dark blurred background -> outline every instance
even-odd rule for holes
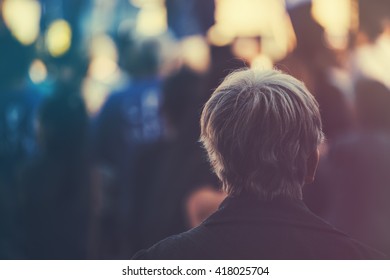
[[[199,118],[202,106],[224,77],[233,70],[244,67],[267,69],[276,67],[302,80],[319,102],[327,141],[320,147],[322,156],[316,181],[305,189],[305,203],[318,215],[358,240],[390,255],[390,0],[84,0],[0,0],[0,259],[129,259],[135,252],[171,235],[185,231],[199,224],[216,209],[225,196],[219,189],[219,182],[210,169],[206,156],[199,143]]]

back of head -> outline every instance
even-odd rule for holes
[[[390,90],[383,84],[377,81],[373,80],[362,79],[357,82],[356,87],[356,107],[357,115],[360,126],[364,129],[374,131],[390,132],[390,113],[389,109],[390,103]]]
[[[230,195],[238,195],[242,193],[247,193],[255,195],[262,199],[271,199],[278,196],[282,196],[301,199],[306,175],[308,158],[317,148],[322,139],[322,126],[317,102],[302,83],[293,77],[274,70],[261,71],[248,69],[235,72],[229,75],[215,91],[203,110],[201,121],[201,139],[207,151],[215,172],[222,182],[225,189]]]
[[[194,140],[199,136],[199,115],[198,111],[200,107],[200,97],[202,82],[202,78],[195,73],[183,67],[183,69],[169,77],[164,81],[163,90],[163,101],[162,110],[169,125],[171,125],[177,133],[182,133]]]
[[[88,122],[88,118],[84,104],[79,96],[62,92],[57,92],[46,99],[39,110],[38,119],[40,130],[40,135],[42,143],[46,152],[51,155],[57,155],[66,158],[76,156],[80,156],[84,148]]]
[[[387,0],[358,0],[359,8],[359,29],[365,33],[369,39],[373,42],[384,32],[385,28],[386,21],[390,20],[389,12],[390,14],[390,2]]]
[[[317,53],[322,52],[328,50],[325,41],[325,29],[313,18],[312,13],[312,3],[307,3],[289,10],[289,14],[297,41],[297,47],[294,51],[301,54],[305,58],[311,57]]]
[[[137,37],[122,36],[119,41],[120,62],[121,66],[129,75],[142,78],[154,76],[157,74],[160,65],[160,42],[156,39],[149,38]]]

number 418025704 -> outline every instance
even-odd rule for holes
[[[222,275],[264,275],[262,274],[268,275],[269,273],[268,267],[223,267],[219,267],[215,270],[215,274]]]

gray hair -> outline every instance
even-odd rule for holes
[[[214,171],[222,182],[224,190],[231,195],[238,195],[242,193],[249,193],[254,194],[263,199],[271,199],[277,196],[284,196],[302,199],[302,188],[305,180],[307,159],[317,148],[323,138],[322,127],[318,104],[303,83],[292,77],[277,70],[257,70],[243,69],[230,74],[215,91],[204,107],[201,119],[201,141],[207,151]]]

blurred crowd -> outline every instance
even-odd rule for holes
[[[0,3],[0,259],[129,259],[135,253],[171,235],[185,231],[199,224],[218,207],[225,196],[216,177],[211,171],[206,155],[199,143],[199,117],[203,105],[224,77],[232,71],[245,67],[275,67],[303,81],[319,102],[326,140],[321,147],[321,159],[316,181],[304,190],[304,201],[314,213],[358,240],[390,255],[390,124],[390,53],[390,2],[385,0],[307,1],[274,1],[258,0],[260,9],[255,17],[263,27],[246,26],[242,19],[243,30],[255,29],[247,33],[228,24],[221,10],[241,5],[243,13],[250,1],[209,0],[67,1],[4,0]],[[320,2],[348,4],[348,26],[344,33],[336,32],[314,12]],[[20,32],[11,15],[25,4],[30,14],[37,7],[37,37],[30,42]],[[331,7],[331,22],[341,25]],[[261,16],[269,20],[262,23]]]

